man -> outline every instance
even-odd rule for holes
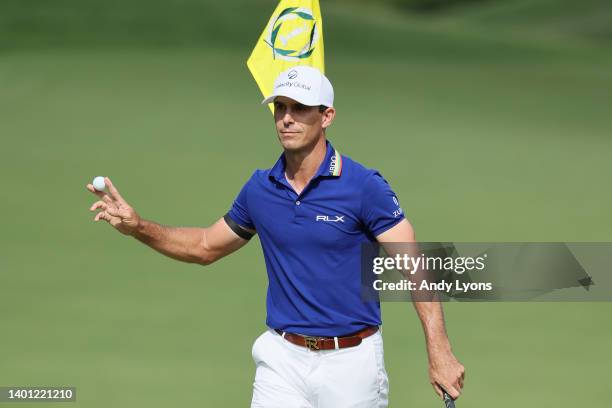
[[[404,217],[394,193],[381,175],[338,153],[326,139],[326,129],[334,122],[333,89],[328,79],[315,68],[296,66],[281,74],[276,80],[273,94],[261,103],[274,103],[274,115],[278,137],[284,151],[272,169],[256,170],[240,192],[228,213],[209,228],[171,228],[142,219],[121,196],[110,180],[106,179],[110,195],[95,191],[91,184],[86,187],[102,199],[92,205],[91,210],[101,210],[94,219],[107,221],[123,234],[130,235],[163,254],[181,261],[207,265],[241,248],[255,233],[259,234],[269,278],[267,298],[267,329],[254,343],[252,352],[256,367],[252,407],[274,407],[291,408],[386,407],[388,403],[388,382],[383,359],[380,308],[379,302],[364,302],[360,297],[360,254],[362,242],[414,242],[413,228]],[[439,302],[414,302],[423,326],[427,343],[430,381],[441,398],[443,388],[455,399],[463,388],[464,368],[454,357],[445,331],[442,310]]]

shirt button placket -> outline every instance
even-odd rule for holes
[[[296,199],[294,203],[294,221],[296,224],[300,224],[301,222],[302,215],[303,211],[302,209],[303,205],[302,206],[302,201],[298,199]]]

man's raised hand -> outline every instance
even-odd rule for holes
[[[136,212],[122,197],[109,178],[105,176],[105,183],[108,188],[110,194],[95,190],[92,184],[87,184],[86,188],[92,193],[96,195],[100,200],[96,202],[90,207],[90,211],[100,210],[94,218],[95,222],[102,220],[106,221],[120,232],[126,235],[133,235],[138,229],[140,222],[140,218]]]

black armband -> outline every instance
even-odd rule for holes
[[[233,232],[237,234],[240,237],[246,240],[250,240],[255,234],[248,231],[238,224],[230,217],[228,212],[228,214],[224,215],[224,219],[227,224]]]

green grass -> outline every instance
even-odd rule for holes
[[[3,189],[0,270],[0,385],[37,385],[66,384],[78,386],[78,402],[67,407],[247,406],[254,372],[249,352],[252,340],[264,329],[266,273],[257,238],[237,254],[207,268],[173,262],[100,224],[94,224],[87,209],[94,199],[83,187],[94,175],[107,174],[143,216],[171,225],[208,225],[224,214],[252,169],[269,167],[280,153],[269,112],[259,104],[260,97],[244,63],[263,21],[255,21],[247,44],[192,47],[197,38],[177,48],[118,37],[91,47],[81,46],[94,37],[77,38],[69,47],[49,48],[24,36],[0,54],[0,132],[3,141],[0,179]],[[328,136],[341,152],[380,170],[393,185],[420,240],[607,241],[612,239],[609,179],[612,169],[612,120],[609,116],[612,63],[606,45],[580,37],[567,43],[563,33],[528,41],[511,30],[488,35],[466,23],[477,15],[472,9],[429,22],[413,16],[395,16],[384,10],[361,13],[338,13],[339,3],[330,6],[326,24],[328,72],[336,88],[338,117]],[[606,357],[612,335],[609,303],[491,304],[446,304],[448,327],[457,354],[468,369],[463,407],[604,406],[607,374]],[[391,381],[391,406],[440,407],[427,382],[426,359],[419,323],[409,304],[384,303],[386,362]],[[359,26],[355,43],[345,30]],[[274,4],[259,13],[267,16]]]

